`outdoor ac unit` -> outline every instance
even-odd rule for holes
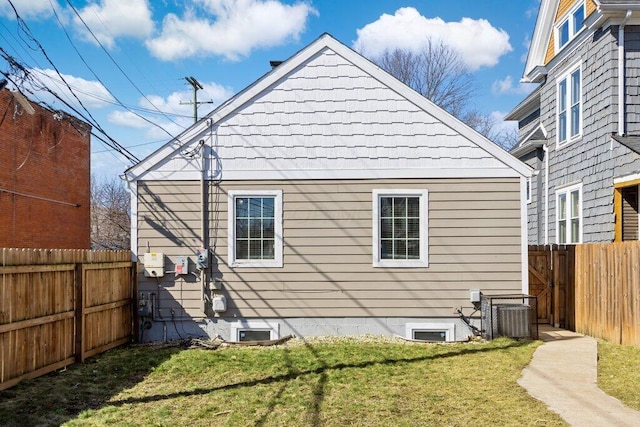
[[[531,336],[531,308],[529,305],[505,304],[501,304],[494,306],[497,310],[497,317],[498,335],[514,338],[527,338]]]

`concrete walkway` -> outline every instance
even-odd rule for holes
[[[530,395],[543,402],[572,426],[640,426],[640,413],[625,406],[618,400],[608,395],[597,387],[597,343],[595,339],[564,330],[540,326],[540,337],[545,343],[536,350],[529,366],[525,368],[518,383],[528,391]]]

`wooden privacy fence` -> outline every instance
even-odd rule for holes
[[[23,379],[37,377],[123,344],[131,340],[134,330],[132,325],[135,296],[135,270],[129,251],[50,250],[0,249],[0,390],[11,387]]]
[[[618,344],[640,346],[640,241],[629,242],[575,245],[575,317],[576,331],[591,336],[605,339]]]

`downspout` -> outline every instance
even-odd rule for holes
[[[632,10],[627,10],[625,17],[619,26],[618,33],[618,135],[621,136],[625,134],[625,125],[624,121],[625,117],[625,107],[626,103],[624,99],[625,93],[625,34],[624,30],[625,26],[632,14]]]
[[[549,186],[549,151],[546,143],[542,145],[545,159],[544,174],[544,195],[545,199],[544,210],[544,219],[545,223],[544,240],[544,246],[549,244]]]
[[[200,149],[201,175],[200,173],[200,205],[201,225],[200,229],[201,247],[206,254],[208,259],[209,255],[208,251],[208,247],[206,243],[206,203],[205,180],[206,167],[205,166],[205,151],[206,143],[203,139]],[[205,308],[206,274],[207,268],[202,268],[200,271],[201,295],[201,309],[202,313],[205,313]]]

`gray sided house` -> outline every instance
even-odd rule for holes
[[[640,1],[604,0],[542,0],[523,77],[524,82],[539,83],[538,87],[508,115],[507,119],[519,121],[520,141],[511,153],[533,168],[534,173],[529,186],[528,231],[530,244],[605,242],[638,239],[638,186],[640,182],[640,33]]]
[[[527,288],[526,204],[524,197],[531,169],[326,33],[278,66],[177,137],[126,172],[132,193],[132,248],[140,262],[139,285],[146,339],[175,338],[189,334],[220,336],[228,340],[273,339],[290,334],[301,336],[371,333],[452,340],[463,339],[472,333],[454,311],[455,306],[471,314],[470,290],[477,289],[486,294],[523,293]]]

